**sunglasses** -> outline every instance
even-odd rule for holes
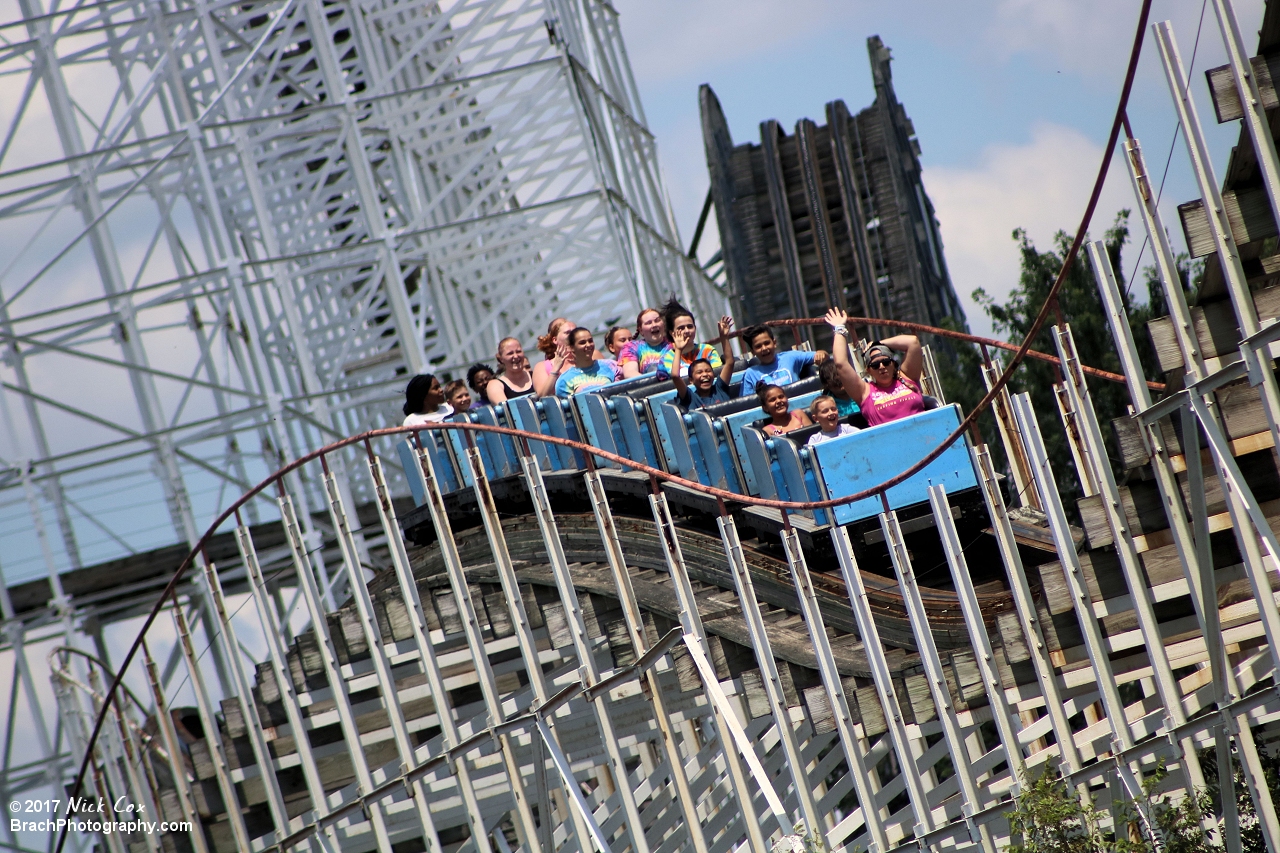
[[[879,369],[886,368],[896,363],[894,361],[887,359],[882,359],[872,362],[870,362],[868,366],[872,369]]]

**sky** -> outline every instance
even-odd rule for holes
[[[919,135],[925,185],[937,211],[952,279],[975,333],[991,334],[991,324],[970,296],[978,286],[1000,300],[1018,283],[1018,253],[1010,233],[1020,226],[1043,249],[1058,230],[1075,232],[1099,166],[1120,92],[1141,4],[1138,0],[973,0],[969,2],[826,0],[615,0],[627,49],[683,239],[687,247],[709,185],[697,105],[698,85],[709,82],[722,103],[735,143],[759,142],[759,123],[773,117],[790,133],[801,117],[824,121],[825,103],[842,98],[855,113],[874,99],[865,39],[878,34],[893,51],[893,84]],[[1227,63],[1214,7],[1194,0],[1154,0],[1150,24],[1170,19],[1220,181],[1240,124],[1216,125],[1203,70]],[[1178,122],[1155,41],[1148,27],[1128,113],[1153,175],[1161,178]],[[1176,246],[1183,244],[1175,206],[1199,195],[1181,135],[1177,137],[1162,196],[1161,211]],[[1115,157],[1090,232],[1099,238],[1121,208],[1134,208],[1127,172]],[[1262,0],[1233,0],[1247,51],[1254,52],[1262,13]],[[1144,239],[1136,215],[1130,222],[1137,235],[1124,264],[1130,274]],[[704,261],[715,251],[719,239],[711,225],[698,250]],[[1152,261],[1146,249],[1139,265]]]

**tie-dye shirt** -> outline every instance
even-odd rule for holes
[[[558,397],[567,397],[584,390],[608,384],[613,382],[618,377],[610,361],[597,360],[590,367],[583,369],[575,366],[565,371],[556,382],[554,394]]]
[[[638,365],[640,373],[647,373],[659,370],[664,355],[672,349],[668,343],[660,347],[654,347],[642,338],[636,338],[624,345],[619,352],[617,362],[620,368],[629,362],[634,362]]]
[[[713,369],[718,371],[722,366],[723,362],[718,352],[709,343],[697,344],[692,354],[685,356],[681,354],[679,363],[680,371],[679,375],[683,377],[687,375],[689,364],[698,359],[705,359],[710,362]],[[669,376],[674,374],[677,366],[677,352],[672,346],[664,351],[658,370],[659,374]]]

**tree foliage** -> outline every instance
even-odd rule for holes
[[[1118,374],[1122,372],[1087,252],[1080,250],[1057,295],[1057,307],[1032,343],[1032,349],[1057,355],[1052,329],[1059,316],[1069,325],[1082,363]],[[1062,267],[1073,237],[1059,230],[1047,251],[1037,247],[1023,229],[1016,229],[1012,235],[1019,247],[1021,271],[1018,284],[1003,303],[980,287],[972,297],[983,308],[999,337],[1019,344],[1029,332]],[[1052,388],[1062,378],[1056,364],[1026,358],[1009,383],[1010,393],[1029,392],[1064,503],[1070,512],[1081,493]],[[1146,379],[1159,379],[1155,355],[1146,326],[1149,321],[1167,313],[1160,284],[1152,267],[1144,272],[1148,298],[1145,304],[1134,303],[1122,275],[1121,255],[1130,239],[1127,210],[1121,210],[1102,240],[1117,276]],[[952,398],[968,411],[981,399],[986,390],[981,378],[981,353],[976,346],[959,346],[955,361],[941,368],[943,384]],[[1110,421],[1125,414],[1130,403],[1127,389],[1121,384],[1090,377],[1087,382],[1104,439],[1111,438]],[[985,439],[1003,461],[993,418],[988,417],[979,421]],[[1185,258],[1179,258],[1184,289],[1200,271],[1188,265]],[[1001,364],[1007,363],[1008,353],[990,353]],[[1114,446],[1108,446],[1114,465],[1118,455]]]
[[[1241,829],[1241,853],[1267,853],[1268,849],[1265,842],[1262,826],[1258,818],[1249,789],[1237,756],[1232,755],[1234,791]],[[1216,758],[1213,750],[1207,750],[1201,754],[1201,762],[1205,775],[1208,788],[1206,794],[1216,813],[1222,814],[1221,788]],[[1264,774],[1273,802],[1280,803],[1280,757],[1271,755],[1260,747],[1259,756]],[[1254,734],[1261,735],[1256,729]]]
[[[1013,838],[1007,853],[1203,853],[1219,853],[1223,848],[1203,828],[1202,823],[1211,806],[1211,796],[1204,791],[1176,799],[1158,789],[1167,775],[1163,764],[1143,780],[1140,795],[1114,803],[1112,829],[1104,831],[1104,813],[1097,809],[1092,799],[1084,799],[1062,778],[1055,764],[1037,775],[1022,778],[1022,791],[1008,817]]]

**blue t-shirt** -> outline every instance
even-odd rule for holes
[[[683,397],[679,398],[679,403],[688,411],[696,410],[731,400],[733,398],[730,389],[719,376],[715,376],[710,396],[703,396],[691,386],[687,386]]]
[[[782,386],[791,384],[799,380],[801,371],[806,367],[814,363],[814,352],[789,350],[776,353],[775,362],[771,365],[752,364],[745,370],[741,392],[742,396],[749,396],[758,384],[772,384]]]
[[[611,361],[597,360],[589,367],[585,369],[574,366],[563,373],[556,382],[554,394],[558,397],[567,397],[583,390],[608,384],[614,382],[616,378],[616,371]]]

